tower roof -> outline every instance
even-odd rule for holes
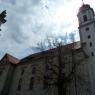
[[[79,9],[79,11],[84,11],[90,9],[90,5],[88,4],[83,4]]]

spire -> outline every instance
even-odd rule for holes
[[[84,5],[84,1],[82,0],[82,5]]]

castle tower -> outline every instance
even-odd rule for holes
[[[95,95],[95,15],[93,9],[89,6],[91,5],[85,4],[84,4],[80,7],[77,17],[78,15],[79,27],[79,31],[81,44],[84,43],[85,43],[85,47],[83,47],[84,50],[88,56],[88,59],[86,63],[87,63],[88,67],[89,79],[91,91],[91,94],[89,95]]]

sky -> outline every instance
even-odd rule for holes
[[[48,36],[52,36],[51,35],[58,37],[56,36],[63,36],[63,38],[65,34],[68,34],[72,32],[75,34],[76,41],[79,41],[78,25],[78,21],[77,16],[78,11],[82,4],[82,0],[0,0],[0,12],[3,12],[1,11],[6,10],[7,14],[7,18],[6,16],[7,22],[1,26],[2,31],[0,31],[0,58],[1,58],[7,53],[8,53],[20,59],[24,58],[24,57],[36,52],[37,52],[37,49],[35,48],[37,44],[38,43],[45,40],[44,39]],[[92,5],[90,6],[95,9],[95,0],[84,0],[84,3]]]

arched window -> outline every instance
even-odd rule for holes
[[[32,70],[32,74],[35,74],[36,70],[36,67],[33,67]]]
[[[21,88],[22,79],[19,80],[17,91],[18,89],[20,92]]]
[[[30,81],[29,89],[32,90],[34,85],[34,77],[32,77],[31,76]]]

